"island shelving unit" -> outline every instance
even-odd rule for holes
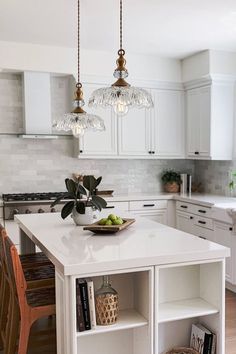
[[[130,228],[115,236],[94,236],[89,232],[73,225],[72,220],[62,221],[57,214],[32,215],[18,215],[16,219],[18,223],[24,252],[32,251],[35,245],[41,248],[55,265],[56,271],[57,341],[57,353],[65,354],[163,354],[174,346],[188,346],[190,341],[191,324],[200,322],[217,334],[217,354],[224,354],[225,335],[224,331],[225,307],[225,259],[230,253],[227,248],[143,218],[138,218]],[[93,279],[95,288],[100,288],[103,275],[109,275],[111,285],[118,291],[120,314],[117,323],[109,326],[97,326],[96,329],[77,333],[76,314],[76,279]]]

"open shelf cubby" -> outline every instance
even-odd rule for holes
[[[223,263],[220,261],[207,263],[182,265],[178,266],[170,266],[156,267],[156,304],[155,328],[157,341],[156,342],[156,353],[162,354],[176,346],[189,346],[192,323],[202,323],[216,334],[220,338],[217,346],[217,353],[222,353],[220,349],[223,336],[222,321],[223,306],[224,296]]]
[[[94,329],[81,332],[77,332],[77,343],[78,353],[94,354],[95,351],[99,353],[108,354],[120,354],[122,348],[122,354],[153,354],[153,311],[154,313],[153,301],[154,277],[152,268],[148,269],[139,270],[118,274],[109,274],[111,286],[117,291],[119,299],[119,316],[116,324],[105,326],[98,326]],[[102,285],[102,276],[88,277],[93,280],[95,291]]]

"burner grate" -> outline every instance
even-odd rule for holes
[[[65,192],[45,192],[41,193],[24,193],[8,194],[4,194],[2,195],[3,201],[7,202],[14,201],[28,201],[53,200],[65,194]],[[64,199],[69,199],[68,197]]]

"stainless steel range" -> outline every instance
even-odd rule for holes
[[[61,204],[54,206],[56,207],[51,208],[51,203],[57,198],[64,195],[66,192],[57,192],[53,193],[31,193],[9,194],[2,194],[3,202],[3,214],[4,220],[13,220],[15,214],[23,214],[51,212],[60,212],[64,203],[64,201],[61,202]]]

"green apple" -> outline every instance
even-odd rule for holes
[[[122,219],[118,217],[117,219],[116,217],[116,221],[115,219],[113,223],[115,225],[122,225],[123,224],[123,220]]]
[[[109,218],[113,223],[117,218],[117,216],[113,214],[111,214],[108,216],[108,220]]]
[[[112,225],[112,221],[109,219],[108,218],[105,224],[106,225]]]
[[[104,218],[99,221],[99,225],[105,225],[107,221],[107,218]]]

